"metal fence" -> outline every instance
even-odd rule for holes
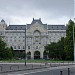
[[[31,63],[26,65],[26,66],[23,64],[3,64],[1,65],[0,63],[0,73],[8,72],[21,71],[30,70],[35,69],[39,69],[46,68],[55,67],[64,66],[75,65],[75,63],[73,62],[63,62],[59,63],[61,62],[55,62],[57,63],[53,62],[47,63],[48,62],[44,63],[40,63],[38,64],[36,63],[37,64],[33,64]],[[68,68],[68,75],[70,75],[70,68]],[[60,70],[60,75],[64,75],[62,70],[61,72]]]

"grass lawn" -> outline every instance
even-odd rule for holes
[[[32,62],[36,63],[40,63],[49,62],[72,62],[74,61],[69,61],[57,60],[43,60],[39,59],[41,60],[27,60],[26,61],[27,62],[32,63]],[[14,60],[0,60],[0,62],[13,62],[24,63],[25,60],[16,60],[12,59]]]

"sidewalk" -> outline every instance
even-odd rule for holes
[[[27,63],[26,67],[24,63],[0,63],[0,73],[4,72],[8,72],[19,71],[28,70],[35,69],[39,69],[46,68],[55,67],[64,66],[75,65],[75,63]]]

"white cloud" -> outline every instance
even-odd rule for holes
[[[69,20],[71,16],[73,19],[74,15],[74,1],[72,0],[1,0],[0,3],[0,20],[3,19],[5,20],[7,24],[22,24],[31,23],[33,17],[36,18],[41,18],[43,22],[43,23],[54,24],[63,24],[67,22],[67,20]]]
[[[32,17],[22,17],[14,16],[10,16],[8,20],[6,16],[7,22],[7,24],[12,24],[12,25],[16,24],[20,25],[24,24],[25,26],[26,22],[28,24],[32,22]],[[66,24],[69,20],[71,18],[65,17],[67,16],[62,16],[61,18],[49,19],[51,18],[44,19],[46,18],[41,18],[41,19],[43,23],[52,24]],[[39,19],[39,17],[35,17],[35,19]]]
[[[69,17],[63,16],[60,18],[50,19],[46,19],[45,23],[52,24],[65,24],[71,19]],[[43,22],[44,22],[44,21],[43,20]]]

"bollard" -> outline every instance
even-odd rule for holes
[[[10,65],[10,69],[11,71],[11,67]]]
[[[46,62],[45,65],[46,67]]]
[[[68,68],[68,75],[70,75],[70,68]]]
[[[47,63],[47,61],[45,64],[45,68]]]
[[[40,66],[41,68],[41,63]]]
[[[59,61],[59,65],[60,67],[60,63]]]
[[[4,67],[0,66],[2,72],[2,68]]]
[[[50,62],[50,66],[51,68],[51,64]]]
[[[69,62],[68,60],[68,64],[69,66]]]
[[[63,74],[62,72],[64,71],[60,71],[60,75],[64,75]]]
[[[63,64],[64,66],[64,61]]]
[[[25,66],[26,68],[27,70],[27,65]]]
[[[33,68],[33,63],[32,65],[32,70]]]
[[[19,70],[19,64],[18,66],[18,72]]]

